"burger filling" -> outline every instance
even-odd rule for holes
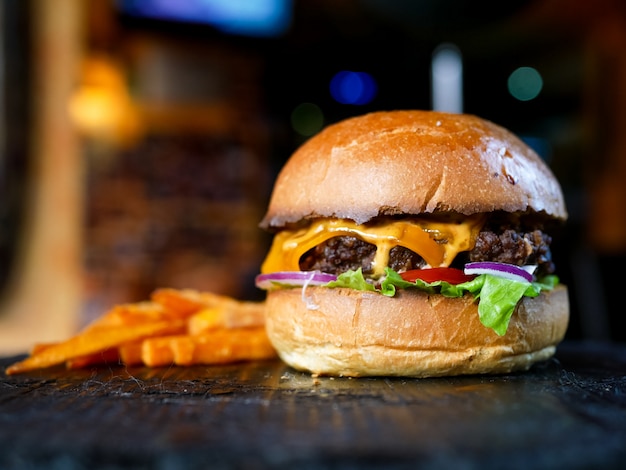
[[[512,264],[519,266],[530,265],[537,265],[535,273],[540,276],[554,273],[555,269],[550,250],[552,238],[542,230],[520,231],[521,229],[486,226],[478,233],[473,249],[458,254],[450,266],[461,268],[466,262],[491,261]],[[302,271],[319,271],[338,275],[349,270],[361,269],[364,275],[373,275],[372,263],[378,247],[353,236],[340,236],[331,238],[307,251],[300,259],[299,266]],[[388,266],[398,273],[428,267],[427,263],[420,255],[409,249],[402,246],[396,246],[390,250]]]
[[[365,275],[373,274],[372,262],[377,249],[375,245],[371,244],[352,236],[341,236],[332,238],[313,248],[304,254],[300,260],[300,269],[304,271],[311,271],[315,270],[335,274],[339,274],[351,270],[356,270],[360,268]],[[389,267],[398,272],[424,268],[427,264],[421,256],[403,246],[396,246],[389,251]]]
[[[277,233],[257,279],[257,285],[267,289],[314,285],[375,291],[393,297],[398,289],[417,289],[450,297],[460,297],[469,293],[479,300],[478,309],[480,321],[500,335],[504,335],[516,305],[523,296],[536,297],[543,290],[550,290],[559,283],[550,249],[552,239],[544,229],[544,221],[539,217],[526,214],[491,213],[468,216],[454,215],[407,218],[384,217],[363,225],[336,218],[315,219],[302,225],[286,228]]]
[[[523,232],[507,229],[499,234],[495,232],[486,230],[479,233],[474,248],[466,254],[469,262],[484,261],[492,261],[517,265],[517,266],[532,265],[537,265],[536,275],[540,276],[555,273],[555,268],[551,255],[550,246],[552,239],[549,235],[538,229],[528,232]]]

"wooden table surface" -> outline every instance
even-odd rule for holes
[[[626,345],[563,343],[554,358],[524,373],[495,376],[480,376],[426,379],[386,378],[316,378],[293,370],[277,360],[215,367],[130,368],[107,367],[70,371],[60,368],[7,377],[3,369],[18,358],[0,359],[0,468],[92,469],[321,468],[532,469],[626,468]]]

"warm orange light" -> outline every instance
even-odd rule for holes
[[[85,61],[82,72],[81,84],[69,99],[68,110],[71,118],[80,132],[89,138],[121,144],[135,140],[141,133],[142,125],[138,110],[127,89],[122,68],[108,57],[92,56]]]

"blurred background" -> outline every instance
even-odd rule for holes
[[[296,147],[329,123],[369,111],[399,109],[435,109],[476,114],[511,129],[537,150],[562,182],[570,217],[562,232],[554,235],[553,254],[561,280],[569,285],[572,316],[567,338],[603,341],[626,341],[624,302],[620,294],[626,250],[626,4],[620,0],[573,2],[565,0],[524,0],[477,2],[444,0],[0,0],[0,354],[25,352],[34,343],[64,339],[114,304],[145,300],[156,287],[195,288],[252,300],[263,298],[252,282],[271,240],[258,227],[278,170]]]

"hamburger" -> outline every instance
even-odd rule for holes
[[[328,126],[297,149],[278,174],[261,227],[275,235],[255,284],[266,291],[266,333],[283,361],[294,368],[318,375],[345,376],[402,376],[421,377],[502,373],[524,370],[551,357],[565,335],[569,319],[568,289],[559,282],[551,253],[552,232],[565,222],[567,214],[561,187],[546,163],[528,146],[508,130],[477,116],[429,111],[407,110],[369,113]]]

